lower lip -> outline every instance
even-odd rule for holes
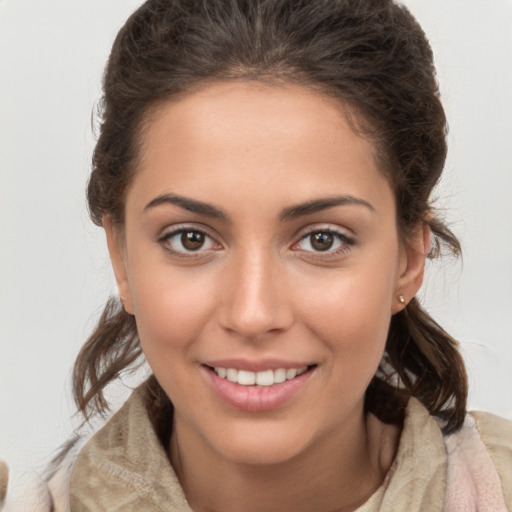
[[[260,412],[276,409],[286,404],[298,393],[303,389],[313,372],[314,368],[310,368],[305,372],[294,378],[281,383],[270,386],[246,386],[231,382],[226,379],[221,378],[211,369],[205,367],[205,372],[212,387],[219,397],[231,407],[248,412]]]

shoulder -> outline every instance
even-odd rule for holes
[[[484,512],[503,512],[512,508],[512,422],[487,413],[472,413],[467,415],[462,428],[453,434],[444,436],[442,431],[443,421],[432,416],[417,399],[411,398],[407,406],[403,428],[395,460],[384,483],[384,492],[379,506],[361,510],[378,510],[382,512],[419,512],[425,510],[450,512],[464,510],[478,510]]]
[[[491,413],[478,411],[471,411],[470,416],[474,418],[478,430],[482,439],[489,451],[499,459],[506,457],[507,462],[511,462],[512,452],[512,421],[495,415]]]
[[[148,412],[145,389],[141,386],[135,390],[118,412],[87,442],[76,459],[71,476],[69,495],[72,510],[88,511],[113,510],[114,504],[123,503],[123,511],[154,510],[167,510],[191,512],[182,489],[169,461],[167,454],[157,435]]]
[[[500,477],[503,489],[504,497],[508,507],[512,509],[512,421],[486,412],[476,411],[470,413],[476,423],[476,427],[485,446],[493,462]]]
[[[462,428],[444,438],[447,454],[447,481],[445,501],[445,510],[465,510],[464,505],[470,510],[501,512],[512,509],[512,468],[510,422],[506,420],[487,413],[471,413],[466,415]]]

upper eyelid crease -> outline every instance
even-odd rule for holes
[[[316,232],[329,232],[347,239],[353,239],[356,235],[352,229],[345,226],[341,226],[337,224],[325,223],[309,223],[306,227],[302,228],[296,232],[295,236],[301,239],[312,234]]]
[[[172,227],[168,229],[163,230],[162,234],[158,236],[157,241],[160,242],[167,240],[181,233],[188,232],[198,232],[204,235],[212,240],[218,244],[216,237],[212,236],[209,231],[203,228],[194,226],[190,226],[184,225],[186,226],[182,226]]]

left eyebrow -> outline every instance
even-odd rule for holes
[[[163,194],[158,196],[151,201],[144,207],[144,211],[151,209],[163,204],[173,204],[185,210],[195,213],[218,219],[225,220],[227,219],[227,215],[223,211],[212,205],[207,203],[182,196],[173,194]]]
[[[349,195],[343,195],[317,199],[285,208],[281,213],[280,218],[282,221],[295,219],[304,216],[313,214],[323,210],[337,206],[354,205],[362,206],[375,213],[375,208],[368,202],[362,199]]]

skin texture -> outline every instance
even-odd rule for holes
[[[380,485],[393,459],[400,433],[396,427],[372,426],[363,413],[364,393],[382,357],[391,315],[401,309],[399,294],[410,300],[421,284],[429,232],[420,226],[415,240],[401,241],[397,228],[393,191],[376,164],[371,143],[352,132],[338,103],[300,86],[277,87],[243,82],[211,84],[178,100],[161,105],[145,134],[139,169],[127,193],[123,234],[113,229],[107,216],[104,223],[117,282],[126,310],[135,315],[142,347],[152,370],[176,408],[170,458],[194,510],[353,510]],[[276,359],[300,365],[313,365],[299,391],[281,406],[257,413],[229,406],[213,389],[205,363],[233,358],[254,364]],[[337,196],[356,198],[361,203],[351,202],[284,219],[282,214],[295,205]],[[166,193],[213,205],[224,218],[164,201],[153,201]],[[186,252],[177,229],[205,231],[204,244],[198,250]],[[310,232],[334,233],[332,249],[315,250]]]

